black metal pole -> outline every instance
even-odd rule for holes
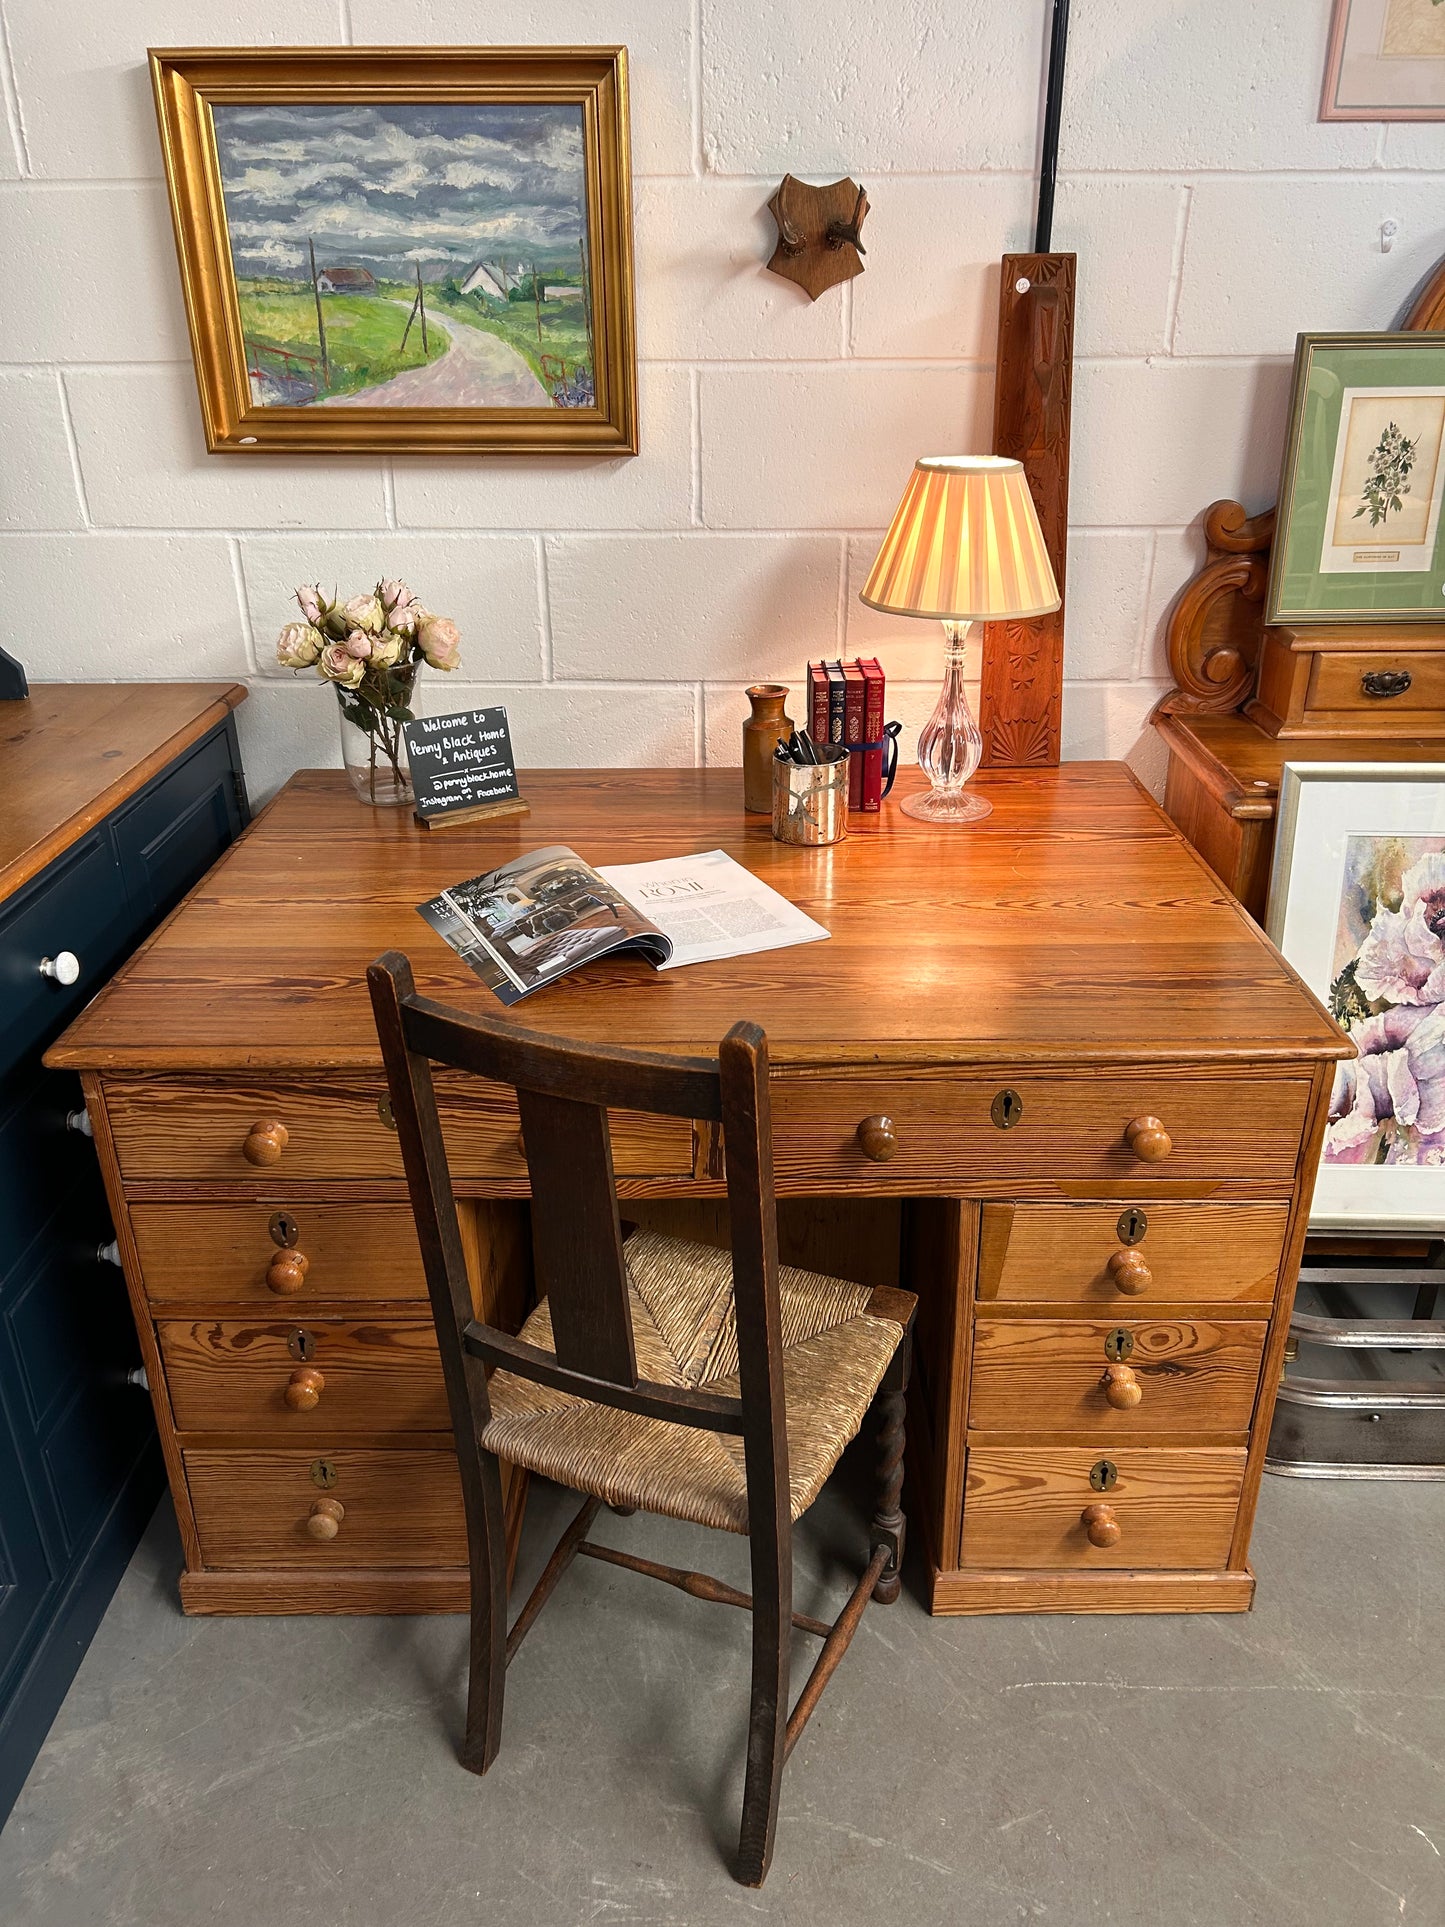
[[[1035,253],[1050,253],[1051,243],[1070,0],[1053,0],[1049,59],[1046,88],[1035,242]]]

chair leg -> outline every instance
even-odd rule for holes
[[[459,1757],[463,1766],[479,1775],[485,1774],[499,1751],[504,1700],[508,1595],[506,1542],[499,1466],[495,1457],[478,1446],[475,1450],[479,1505],[468,1507],[468,1541],[470,1584],[470,1636],[468,1697],[465,1734]]]
[[[876,1510],[870,1525],[870,1554],[883,1544],[889,1547],[889,1559],[872,1591],[875,1603],[892,1604],[900,1597],[906,1522],[901,1506],[906,1428],[906,1398],[911,1362],[911,1330],[905,1334],[883,1380],[875,1402],[878,1419],[876,1479]]]
[[[736,1878],[741,1884],[761,1888],[771,1862],[776,1830],[782,1772],[786,1754],[786,1731],[790,1693],[792,1598],[792,1559],[791,1528],[785,1514],[784,1519],[752,1523],[752,1675],[745,1783]]]

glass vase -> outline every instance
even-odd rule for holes
[[[385,671],[385,708],[375,708],[355,692],[337,688],[343,764],[357,798],[376,807],[410,806],[415,799],[402,727],[414,712],[415,695],[422,664],[420,660]]]

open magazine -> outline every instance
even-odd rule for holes
[[[720,850],[655,862],[594,868],[567,846],[548,846],[448,889],[417,909],[504,1003],[510,1005],[583,963],[618,952],[639,952],[660,969],[825,939],[830,933]]]

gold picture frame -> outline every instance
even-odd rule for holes
[[[151,49],[150,65],[207,447],[222,452],[635,455],[638,441],[627,61],[624,47],[365,48]],[[544,204],[503,205],[508,139],[527,148],[511,174]],[[317,265],[316,238],[301,229],[331,223],[321,253],[367,257],[372,265]],[[426,234],[408,250],[405,222],[409,205],[432,207]],[[407,168],[402,195],[368,168],[395,164],[399,152]],[[489,236],[506,232],[519,258],[486,259]],[[344,191],[305,200],[318,178],[344,181]],[[371,212],[347,231],[347,194]]]

